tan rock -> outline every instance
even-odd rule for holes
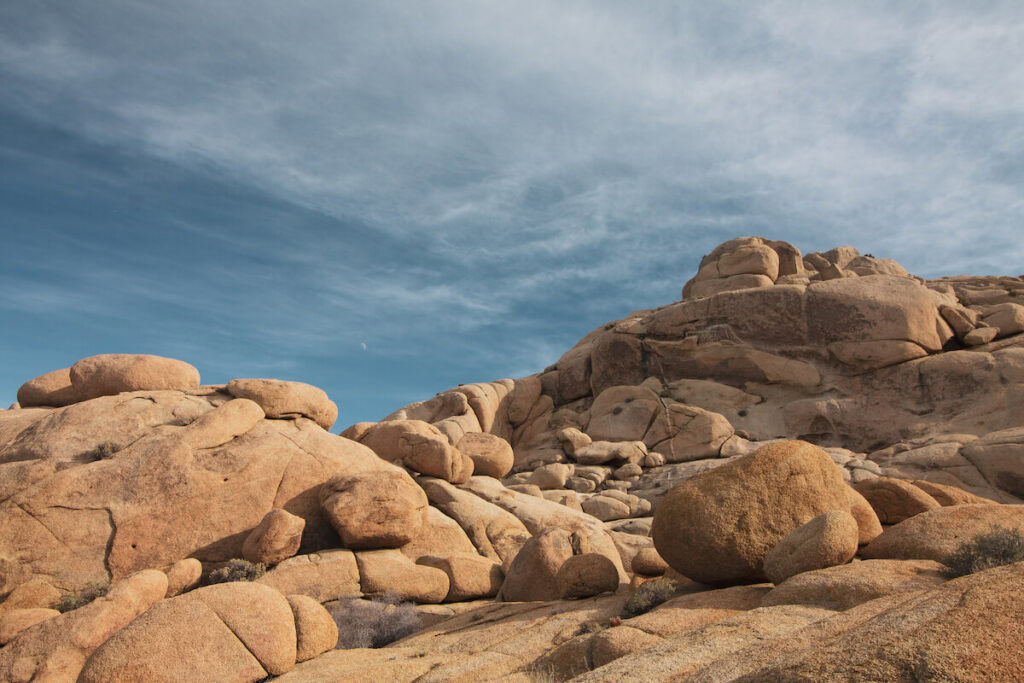
[[[663,430],[659,436],[651,439],[656,444],[651,446],[653,451],[663,454],[667,462],[682,462],[718,456],[722,446],[734,433],[733,427],[724,416],[698,407],[676,403],[669,406],[667,411]],[[653,433],[659,425],[655,424],[651,429]]]
[[[978,327],[973,329],[964,335],[963,342],[968,346],[980,346],[988,343],[994,340],[999,334],[999,328],[985,326],[987,327]]]
[[[604,390],[595,400],[590,412],[591,416],[586,430],[588,435],[595,441],[643,441],[654,416],[662,410],[661,403],[657,394],[646,386],[615,386]]]
[[[319,602],[305,595],[297,594],[285,596],[294,616],[296,636],[296,662],[302,662],[318,656],[331,649],[336,645],[338,638],[338,627],[331,615]]]
[[[418,534],[409,542],[399,548],[400,552],[415,562],[421,557],[427,555],[445,555],[465,553],[478,555],[477,549],[459,524],[440,510],[432,506],[427,506],[425,521]]]
[[[846,610],[866,602],[885,596],[900,593],[907,593],[935,588],[945,583],[942,564],[929,560],[865,560],[797,574],[783,581],[764,597],[762,605],[802,604],[837,610]]]
[[[613,563],[606,556],[596,553],[583,553],[577,555],[573,555],[566,559],[556,573],[555,579],[561,599],[585,598],[617,590],[619,585],[618,573]]]
[[[163,572],[155,570],[144,570],[114,584],[107,595],[77,609],[43,621],[22,631],[0,651],[0,680],[21,681],[37,680],[74,681],[91,654],[114,634],[163,598],[167,587],[167,579]]]
[[[539,400],[541,393],[541,384],[539,376],[532,375],[523,379],[515,380],[513,389],[509,396],[508,411],[508,417],[511,425],[518,426],[525,422],[535,404]]]
[[[21,632],[34,625],[60,615],[58,610],[46,608],[16,608],[5,610],[0,616],[0,646],[5,645]]]
[[[242,548],[242,557],[252,562],[272,565],[296,554],[300,546],[305,520],[280,508],[274,508],[266,514],[260,524],[247,536]]]
[[[885,477],[878,477],[858,483],[853,487],[868,500],[881,522],[887,524],[895,524],[922,512],[940,507],[939,503],[924,491],[908,481]]]
[[[640,462],[648,455],[646,446],[643,441],[625,441],[621,442],[595,441],[586,446],[576,449],[572,456],[580,465],[598,465],[613,462]]]
[[[33,579],[16,586],[0,606],[0,614],[8,610],[21,609],[49,608],[54,606],[60,599],[61,595],[59,591],[49,583],[41,579]]]
[[[266,415],[259,405],[249,399],[239,398],[224,403],[209,412],[203,414],[187,426],[182,437],[184,442],[193,448],[202,449],[220,446],[247,432],[263,420]]]
[[[840,341],[829,344],[827,348],[840,362],[864,370],[874,370],[891,366],[928,355],[927,351],[916,343],[900,340],[858,340],[854,341]]]
[[[169,568],[165,572],[168,578],[167,598],[175,597],[198,586],[202,573],[202,565],[200,561],[194,558],[186,558],[176,562]]]
[[[359,571],[354,552],[347,550],[328,550],[319,553],[299,555],[285,560],[259,578],[258,582],[269,586],[286,595],[303,594],[321,603],[344,598],[362,596]]]
[[[361,441],[383,459],[408,467],[419,473],[441,478],[453,483],[463,483],[473,473],[473,461],[449,443],[448,438],[434,426],[418,420],[393,420],[379,423],[366,432]]]
[[[775,657],[746,676],[744,680],[772,681],[793,680],[864,680],[883,681],[910,680],[924,676],[931,680],[1014,680],[1020,677],[1021,667],[1017,652],[1022,611],[1022,576],[1024,565],[1018,563],[967,576],[926,592],[892,596],[883,611],[873,618],[850,619],[844,612],[846,627],[805,642],[804,647]],[[931,511],[907,520],[906,524],[925,515],[934,515],[940,511]],[[868,603],[854,610],[871,610],[874,603]]]
[[[419,482],[431,503],[460,525],[481,555],[500,562],[505,570],[531,535],[526,526],[513,514],[467,491],[463,491],[442,480],[422,477]]]
[[[591,659],[594,668],[600,667],[633,652],[639,651],[660,642],[663,638],[633,627],[622,625],[599,632],[590,639]]]
[[[1000,489],[1020,498],[1024,495],[1024,427],[1015,427],[1007,429],[991,432],[979,439],[963,446],[958,452],[983,475],[985,480],[992,483]]]
[[[449,576],[449,590],[444,602],[453,602],[493,597],[498,593],[504,579],[504,573],[499,563],[477,554],[460,553],[441,556],[422,555],[416,562],[418,564],[442,570]]]
[[[545,499],[546,499],[582,512],[582,508],[579,497],[576,491],[570,490],[551,490],[542,492]]]
[[[721,278],[690,282],[683,291],[683,299],[687,300],[711,297],[722,293],[739,291],[747,289],[769,287],[774,283],[771,278],[765,275],[757,274],[740,274]]]
[[[969,504],[997,504],[996,502],[974,494],[957,487],[924,480],[912,480],[910,483],[919,488],[936,500],[942,507]]]
[[[591,350],[591,373],[590,382],[592,395],[598,396],[610,387],[639,385],[645,377],[645,367],[641,340],[635,335],[618,333],[611,331],[596,337]]]
[[[603,521],[610,521],[619,519],[623,519],[630,516],[630,507],[626,502],[618,500],[606,495],[597,495],[586,498],[581,504],[583,511]]]
[[[551,463],[538,468],[531,474],[526,483],[536,485],[542,490],[548,490],[563,489],[569,477],[573,472],[573,468],[568,465],[560,463]]]
[[[633,572],[647,576],[662,576],[668,568],[668,564],[663,559],[654,547],[648,547],[640,550],[633,556],[631,566]]]
[[[64,406],[75,402],[79,399],[71,383],[70,374],[70,368],[62,368],[42,375],[26,382],[20,387],[17,393],[17,401],[21,408],[27,408],[37,406]]]
[[[850,502],[849,511],[857,523],[859,532],[858,539],[858,544],[862,546],[868,543],[882,533],[883,529],[880,521],[872,506],[855,488],[847,487],[847,496]]]
[[[592,442],[592,437],[576,428],[571,427],[567,427],[562,429],[558,432],[557,436],[567,454],[571,456],[578,450],[590,445]]]
[[[188,389],[198,387],[200,383],[199,373],[193,366],[178,360],[150,355],[120,354],[106,354],[89,357],[79,361],[68,370],[76,399],[82,401],[103,396],[145,390]]]
[[[847,510],[833,510],[822,514],[786,535],[765,557],[764,566],[765,575],[776,585],[791,577],[801,573],[844,564],[852,559],[857,552],[859,532],[857,522]]]
[[[571,531],[556,528],[544,532],[530,538],[515,557],[508,569],[499,596],[502,601],[516,601],[555,600],[562,596],[556,576],[561,565],[574,554],[571,539]]]
[[[1004,337],[1024,332],[1024,306],[1014,303],[1001,303],[993,306],[987,311],[983,318],[984,322],[989,326],[998,329],[998,337]]]
[[[427,498],[423,491],[406,473],[398,471],[378,471],[350,475],[344,474],[336,475],[321,486],[320,499],[323,513],[338,533],[346,547],[356,549],[400,547],[417,536],[426,519]]]
[[[500,479],[508,474],[514,463],[514,455],[511,445],[504,439],[495,435],[481,432],[465,434],[457,443],[457,449],[473,460],[474,465],[473,472],[478,475],[489,476]]]
[[[365,595],[381,595],[392,593],[399,595],[402,599],[420,603],[440,603],[445,599],[450,589],[448,576],[444,571],[432,567],[415,564],[397,550],[375,550],[356,553],[362,591]]]
[[[926,559],[941,562],[956,550],[960,544],[979,534],[988,532],[993,525],[1024,531],[1024,505],[990,505],[980,504],[937,508],[916,515],[887,529],[878,537],[861,550],[861,556],[870,559]]]
[[[78,680],[87,683],[106,681],[143,681],[224,680],[255,681],[270,675],[280,675],[290,670],[296,663],[296,626],[291,607],[284,596],[267,586],[251,582],[232,582],[205,587],[159,603],[110,638],[89,658]]]
[[[652,534],[658,552],[672,568],[695,581],[715,585],[764,581],[763,564],[765,556],[785,535],[824,512],[837,509],[849,509],[850,503],[845,484],[828,455],[818,448],[807,443],[791,441],[771,444],[754,453],[693,477],[670,491],[662,498],[654,515]]]
[[[351,425],[344,430],[340,432],[340,436],[358,442],[377,422],[364,421]]]
[[[259,404],[269,418],[287,418],[301,415],[314,421],[326,430],[330,429],[337,419],[338,411],[336,404],[330,400],[325,392],[314,386],[300,382],[295,382],[272,379],[236,379],[229,382],[226,389],[232,396],[250,399]]]

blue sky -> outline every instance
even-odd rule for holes
[[[807,252],[844,244],[898,260],[917,274],[1024,274],[1024,7],[1021,3],[825,3],[417,2],[36,0],[0,4],[0,401],[10,402],[23,380],[103,351],[155,353],[189,360],[209,383],[266,375],[315,383],[340,403],[339,426],[374,418],[462,382],[521,376],[543,369],[589,330],[634,310],[672,302],[704,253],[730,237],[752,234],[791,241]]]

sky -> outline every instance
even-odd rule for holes
[[[917,275],[1024,274],[1024,3],[589,2],[264,0],[9,0],[0,2],[0,401],[7,405],[25,380],[99,353],[150,353],[188,360],[209,384],[241,377],[274,377],[317,384],[341,405],[338,427],[383,415],[461,383],[525,376],[552,364],[586,332],[635,310],[672,303],[704,254],[726,239],[749,234],[790,241],[806,253],[845,244],[900,262]]]

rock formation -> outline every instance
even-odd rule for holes
[[[528,377],[462,385],[332,435],[339,408],[316,386],[273,379],[235,379],[223,385],[202,385],[197,369],[180,360],[125,353],[90,357],[26,382],[0,423],[0,680],[332,680],[528,680],[538,672],[558,680],[774,680],[843,678],[860,671],[882,680],[927,672],[953,680],[1024,675],[1011,645],[1013,613],[985,622],[985,601],[1011,602],[1023,565],[1011,565],[948,581],[940,563],[964,541],[993,527],[1024,531],[1024,279],[1009,277],[916,278],[896,263],[845,247],[805,255],[788,243],[749,236],[723,243],[703,259],[678,301],[600,326],[542,372]],[[430,628],[386,650],[332,650],[341,630],[327,611],[339,602],[387,595],[414,602]],[[241,558],[251,561],[254,581],[209,585],[216,571]],[[623,619],[623,605],[633,590],[657,595],[642,614]],[[901,624],[918,624],[909,640],[894,637]]]

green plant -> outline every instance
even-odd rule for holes
[[[68,612],[90,603],[97,599],[106,595],[110,588],[109,584],[101,584],[97,583],[86,587],[77,592],[67,594],[63,596],[59,602],[55,605],[55,609],[62,613]]]
[[[678,589],[676,582],[665,578],[658,578],[644,583],[637,588],[625,604],[622,614],[623,618],[631,618],[647,612],[673,597]]]
[[[209,585],[237,581],[253,581],[263,576],[266,572],[266,566],[262,563],[255,563],[242,559],[232,559],[225,565],[211,572],[207,577],[206,583]]]
[[[956,550],[942,561],[947,567],[944,573],[947,578],[956,578],[995,567],[1024,561],[1024,535],[1019,530],[993,525],[990,531],[976,535],[975,537],[962,543]]]
[[[93,461],[108,459],[120,450],[120,446],[111,440],[107,440],[98,445],[89,455]]]

